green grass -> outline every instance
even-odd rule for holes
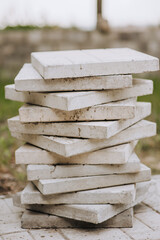
[[[60,27],[56,26],[46,26],[42,27],[34,25],[18,25],[14,26],[8,26],[0,31],[27,31],[31,30],[44,29],[56,29]]]
[[[155,76],[157,77],[152,77],[154,84],[154,91],[152,95],[142,96],[144,97],[139,97],[138,100],[146,102],[151,102],[152,104],[152,113],[150,117],[148,119],[157,123],[157,133],[160,134],[160,76]]]
[[[23,178],[16,169],[15,165],[14,164],[14,154],[15,150],[19,147],[19,142],[15,139],[11,137],[10,133],[7,126],[7,119],[12,117],[18,114],[18,109],[22,104],[20,103],[8,100],[5,99],[4,89],[5,85],[14,83],[13,82],[13,78],[12,80],[8,75],[3,72],[0,72],[0,154],[0,172],[6,172],[16,177],[17,181],[26,179],[25,178],[25,174],[23,174]]]
[[[153,76],[153,73],[150,78],[150,76],[148,76],[149,79],[153,79],[154,85],[154,91],[152,95],[149,95],[141,97],[138,98],[139,101],[150,102],[152,103],[152,113],[147,119],[149,120],[157,123],[157,135],[153,137],[140,140],[136,148],[136,151],[140,157],[141,161],[147,165],[152,169],[152,174],[160,174],[160,76]]]

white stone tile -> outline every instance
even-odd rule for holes
[[[147,211],[149,212],[144,212],[135,214],[135,217],[139,219],[142,222],[148,226],[152,229],[156,231],[159,230],[160,232],[160,214],[156,213],[158,212],[152,211]]]
[[[13,223],[20,222],[20,219],[22,215],[22,213],[3,213],[5,214],[0,214],[0,224],[4,224]]]
[[[23,240],[21,239],[28,240],[34,240],[28,232],[23,232],[19,233],[14,233],[8,234],[3,236],[3,240]]]
[[[128,161],[138,141],[134,141],[129,143],[118,145],[114,147],[110,147],[95,151],[78,155],[71,157],[64,157],[51,152],[46,151],[34,146],[27,144],[26,144],[22,146],[18,149],[16,150],[15,155],[16,164],[37,164],[70,164],[85,164],[89,165],[92,164],[96,165],[101,164],[126,164]]]
[[[134,214],[141,213],[151,211],[153,210],[147,206],[143,203],[141,203],[137,205],[134,207]]]
[[[0,214],[5,214],[13,212],[11,210],[6,203],[4,199],[0,199]]]
[[[158,240],[160,235],[160,231],[156,231],[156,232],[151,229],[151,228],[147,226],[137,219],[135,218],[133,218],[133,228],[124,228],[122,229],[127,235],[131,237],[131,239],[138,240]]]
[[[141,73],[147,71],[154,71],[159,70],[159,62],[157,58],[153,57],[137,51],[131,49],[125,48],[119,48],[115,49],[104,49],[84,50],[64,51],[36,52],[31,54],[31,60],[32,64],[35,68],[45,79],[54,78],[82,77],[86,76],[103,75],[121,74],[136,73]]]
[[[31,64],[24,64],[24,66],[23,66],[18,74],[15,79],[15,87],[17,91],[43,92],[60,91],[68,91],[89,90],[95,90],[114,89],[118,89],[132,86],[132,76],[130,75],[124,75],[102,76],[95,76],[80,78],[71,78],[63,79],[65,78],[57,79],[52,79],[44,80],[39,73],[35,70]]]
[[[6,99],[10,99],[10,100],[23,102],[58,109],[66,111],[70,111],[84,108],[99,104],[108,103],[113,101],[117,101],[144,95],[152,94],[153,90],[153,83],[151,80],[137,79],[133,79],[133,87],[121,89],[108,90],[100,91],[92,91],[70,92],[48,93],[19,92],[15,90],[15,85],[9,85],[5,87],[5,95]]]
[[[133,225],[133,208],[130,208],[108,220],[100,224],[94,224],[78,221],[72,220],[74,219],[69,219],[52,215],[50,215],[38,212],[30,211],[25,211],[22,217],[22,228],[26,229],[43,228],[73,228],[89,228],[87,229],[92,228],[92,229],[99,228],[107,228],[132,227]]]
[[[32,236],[33,236],[35,240],[65,240],[65,238],[63,238],[63,236],[55,230],[54,229],[48,230],[40,229],[42,230],[31,230],[29,231]]]
[[[147,191],[150,185],[150,181],[148,182],[144,182],[136,184],[136,197],[135,201],[130,204],[119,204],[113,205],[109,204],[91,205],[37,205],[39,204],[33,205],[25,205],[25,208],[28,209],[40,212],[42,212],[59,216],[73,219],[96,224],[101,223],[124,211],[125,210],[134,206],[142,201],[146,196]]]
[[[136,154],[134,152],[129,159],[127,163],[119,165],[111,164],[112,165],[107,164],[103,165],[28,165],[27,168],[27,177],[28,181],[32,181],[42,179],[48,179],[61,178],[74,177],[91,176],[95,176],[109,174],[114,174],[131,173],[135,173],[139,171],[140,169],[140,161]]]
[[[61,136],[83,138],[106,139],[107,139],[113,136],[128,127],[145,118],[151,114],[151,105],[150,103],[142,102],[137,102],[136,105],[135,117],[131,119],[123,120],[105,121],[83,122],[78,122],[48,123],[21,123],[18,116],[8,119],[8,126],[10,130],[10,131],[23,133],[28,134],[39,134],[51,136]]]
[[[77,121],[83,121],[104,120],[111,120],[124,119],[133,118],[135,115],[135,106],[136,98],[130,98],[130,99],[114,102],[105,104],[97,105],[90,107],[82,109],[70,111],[66,111],[45,107],[44,107],[33,105],[26,104],[22,106],[19,110],[20,121],[25,123],[26,122],[50,122]]]
[[[135,199],[135,188],[134,184],[118,186],[109,187],[105,188],[92,190],[84,191],[69,193],[55,194],[47,196],[42,195],[34,185],[30,182],[20,194],[20,198],[21,204],[104,204],[108,203],[113,204],[128,204],[134,201]]]
[[[0,233],[1,235],[6,234],[13,233],[24,232],[24,229],[21,228],[21,224],[20,222],[16,222],[16,223],[0,224]]]
[[[113,240],[130,240],[130,238],[124,233],[119,229],[93,229],[95,230],[91,229],[62,229],[61,231],[67,239],[72,240],[78,240],[82,238],[84,240],[108,240],[106,239]]]
[[[7,198],[3,201],[5,201],[7,205],[10,209],[12,213],[21,213],[25,210],[24,209],[19,207],[15,207],[13,204],[13,199],[11,198]]]
[[[160,196],[156,194],[155,195],[155,191],[150,197],[150,198],[145,199],[144,202],[146,205],[147,203],[147,206],[151,207],[151,208],[160,213]]]
[[[141,164],[141,168],[139,172],[137,173],[120,174],[104,175],[100,176],[82,177],[71,178],[51,179],[35,181],[33,182],[43,195],[45,195],[63,193],[70,192],[100,188],[108,187],[113,186],[120,185],[133,183],[146,181],[150,180],[151,176],[151,173],[150,168],[146,167],[145,165]]]
[[[50,136],[41,135],[25,134],[13,132],[11,130],[11,135],[16,138],[27,142],[42,148],[49,151],[53,152],[62,156],[69,157],[80,154],[97,150],[104,148],[126,143],[136,140],[141,139],[146,137],[150,137],[156,135],[156,123],[151,122],[144,120],[141,121],[128,128],[124,130],[112,137],[108,139],[102,139],[104,140],[96,139],[84,139],[56,137]]]

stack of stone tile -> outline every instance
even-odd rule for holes
[[[6,99],[27,103],[19,109],[19,116],[7,120],[12,136],[28,143],[16,150],[16,164],[27,164],[27,175],[29,183],[22,192],[17,195],[14,200],[14,204],[23,206],[26,210],[22,218],[22,227],[26,228],[51,227],[132,227],[133,206],[142,201],[146,195],[150,184],[151,170],[141,163],[134,150],[139,139],[156,135],[156,124],[143,119],[151,114],[151,103],[137,102],[136,97],[153,93],[153,84],[151,80],[133,79],[131,74],[158,70],[160,65],[157,58],[129,49],[121,49],[108,49],[52,52],[40,52],[32,53],[31,58],[32,64],[25,64],[15,79],[15,85],[6,86]]]

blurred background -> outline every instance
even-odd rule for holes
[[[25,184],[26,177],[22,166],[15,166],[14,161],[14,152],[21,143],[15,139],[11,137],[7,127],[6,119],[18,115],[18,109],[22,104],[10,101],[4,99],[4,86],[13,83],[15,77],[23,64],[30,61],[30,53],[34,51],[80,49],[118,47],[129,47],[155,56],[160,58],[160,0],[66,0],[6,0],[0,2],[0,194],[10,194],[22,189]],[[147,119],[157,122],[157,136],[140,141],[136,150],[142,161],[152,169],[152,174],[160,174],[160,72],[150,73],[146,73],[137,76],[154,80],[154,94],[152,95],[139,98],[139,100],[152,102],[152,115]]]

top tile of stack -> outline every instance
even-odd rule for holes
[[[127,48],[116,48],[114,49],[103,49],[85,50],[63,51],[40,52],[36,52],[31,54],[31,59],[33,67],[41,74],[43,78],[47,79],[54,78],[72,78],[77,77],[106,75],[125,74],[139,73],[151,71],[155,71],[159,70],[159,60],[156,58],[140,52]]]

